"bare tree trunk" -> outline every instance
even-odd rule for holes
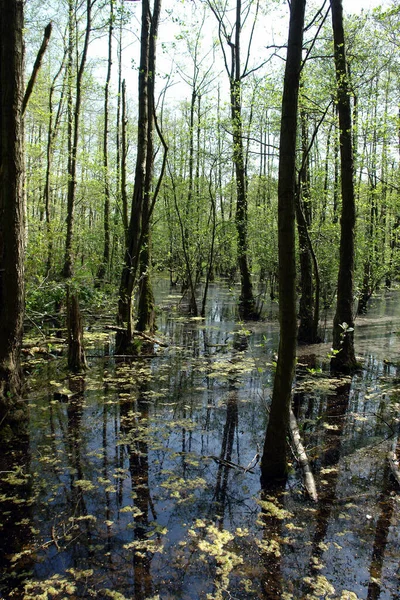
[[[109,267],[110,257],[110,187],[108,161],[108,145],[109,111],[109,93],[112,65],[112,44],[113,32],[114,12],[113,10],[114,0],[110,0],[109,30],[108,31],[108,64],[104,94],[104,119],[103,142],[103,164],[104,186],[104,215],[103,219],[104,235],[104,241],[103,258],[98,270],[97,277],[99,286],[106,276]]]
[[[232,58],[232,69],[230,79],[231,113],[231,117],[233,132],[233,161],[235,166],[236,180],[236,191],[237,195],[235,219],[238,237],[238,260],[241,277],[241,291],[239,309],[243,319],[256,319],[258,315],[256,310],[248,259],[248,242],[247,231],[248,227],[247,204],[247,185],[245,169],[241,108],[242,104],[240,50],[241,12],[241,0],[237,0],[236,5],[235,43],[231,44]]]
[[[337,84],[337,104],[339,119],[340,141],[341,179],[342,205],[341,223],[340,253],[337,296],[337,303],[333,326],[333,348],[336,353],[331,362],[331,369],[342,372],[348,372],[356,368],[357,364],[354,350],[354,316],[353,312],[354,292],[354,241],[356,217],[355,206],[354,171],[350,92],[347,72],[343,20],[343,13],[342,0],[330,0],[334,41],[335,65]]]
[[[161,7],[161,0],[155,0],[152,15],[149,0],[142,0],[141,56],[140,60],[138,92],[139,100],[137,156],[134,189],[127,240],[127,244],[119,291],[118,320],[119,325],[126,323],[126,334],[117,336],[117,346],[120,351],[126,350],[132,339],[133,324],[132,303],[134,287],[137,282],[139,269],[140,275],[139,304],[140,315],[138,327],[153,329],[154,310],[149,271],[150,265],[149,245],[150,241],[150,219],[159,187],[152,193],[154,160],[153,137],[154,119],[154,83],[157,33]],[[164,161],[162,171],[165,165]]]
[[[248,257],[248,225],[247,202],[247,187],[244,144],[243,139],[242,104],[242,80],[246,73],[247,64],[242,73],[241,62],[242,0],[236,0],[235,23],[233,28],[227,27],[224,18],[225,9],[208,0],[209,5],[218,22],[220,42],[223,49],[225,68],[229,77],[230,89],[231,118],[233,145],[233,161],[236,184],[236,204],[235,221],[237,233],[238,261],[241,279],[241,291],[239,303],[239,311],[242,319],[255,319],[259,318],[255,303]],[[224,42],[230,48],[230,65],[228,62]],[[250,53],[251,35],[247,52]]]
[[[146,169],[148,134],[148,89],[149,67],[149,50],[151,17],[149,0],[142,0],[141,41],[140,61],[138,79],[138,96],[139,100],[137,153],[134,186],[134,190],[131,207],[131,213],[127,236],[127,242],[119,290],[118,312],[117,321],[121,326],[125,323],[127,328],[125,336],[117,336],[117,346],[122,353],[130,342],[133,328],[132,302],[134,285],[136,281],[139,261],[139,240],[141,228],[143,206],[144,184]]]
[[[56,113],[54,117],[53,97],[57,80],[64,68],[66,55],[65,53],[62,62],[58,71],[54,77],[50,88],[48,104],[49,112],[48,133],[47,137],[46,158],[46,169],[44,191],[45,214],[47,234],[47,250],[46,277],[50,274],[52,268],[53,256],[53,243],[52,220],[50,207],[51,195],[51,179],[52,165],[54,150],[54,143],[58,132],[62,114],[65,86],[65,79],[64,79]]]
[[[25,233],[24,158],[22,110],[23,84],[23,0],[0,0],[0,425],[1,435],[6,434],[6,426],[12,424],[18,426],[18,422],[23,422],[26,415],[25,405],[19,403],[21,388],[20,354],[23,330],[24,308],[24,260],[25,248],[24,237]]]
[[[128,121],[126,111],[126,89],[125,78],[122,82],[122,94],[121,117],[122,124],[121,125],[121,191],[122,213],[122,218],[124,229],[125,239],[125,243],[127,246],[128,238],[128,230],[129,226],[128,215],[128,206],[126,182],[127,177],[126,174],[127,144],[127,123]]]
[[[292,0],[291,5],[287,55],[282,103],[278,187],[278,237],[279,259],[279,308],[280,336],[278,360],[274,383],[272,399],[261,464],[261,474],[263,483],[273,479],[284,478],[287,473],[287,435],[289,426],[292,391],[292,384],[295,368],[297,340],[296,291],[295,204],[296,148],[298,106],[305,8],[306,0]]]
[[[95,0],[86,0],[86,28],[83,48],[76,80],[76,96],[75,107],[72,106],[72,86],[73,78],[72,76],[74,64],[73,56],[75,47],[76,21],[74,0],[69,0],[69,30],[68,53],[68,84],[69,88],[68,93],[68,127],[69,131],[68,136],[68,185],[67,208],[67,229],[64,260],[62,275],[65,279],[73,276],[73,242],[77,176],[77,159],[82,97],[82,81],[86,63],[91,29],[91,11]]]
[[[79,372],[87,368],[87,364],[83,344],[83,327],[77,294],[70,292],[69,286],[67,286],[67,322],[68,344],[68,368],[75,372]]]

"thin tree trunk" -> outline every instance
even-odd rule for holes
[[[104,186],[104,215],[103,219],[104,233],[104,241],[103,258],[98,270],[97,276],[98,284],[102,282],[106,276],[109,267],[110,257],[110,187],[108,161],[108,145],[109,111],[109,97],[112,63],[112,46],[114,14],[113,7],[114,0],[110,0],[109,30],[108,33],[108,57],[107,66],[108,64],[104,94],[104,119],[103,142],[103,164]]]
[[[301,292],[299,304],[299,318],[298,341],[301,343],[313,343],[316,341],[317,333],[314,329],[314,295],[313,276],[312,259],[308,241],[309,240],[308,229],[311,224],[310,195],[310,183],[309,162],[308,141],[306,116],[302,110],[301,115],[301,132],[303,163],[300,178],[300,184],[298,187],[296,195],[296,210],[299,250],[300,273],[301,275],[300,280]]]
[[[127,188],[126,186],[127,174],[126,162],[127,158],[127,122],[128,122],[126,110],[126,85],[125,78],[122,82],[122,103],[121,122],[122,120],[121,129],[121,191],[122,213],[122,219],[124,230],[126,247],[128,242],[128,226],[129,228],[128,211]]]
[[[54,119],[53,98],[56,83],[64,67],[66,55],[65,53],[62,62],[58,71],[54,77],[50,88],[48,108],[49,108],[49,117],[47,141],[46,156],[46,169],[44,191],[45,216],[46,220],[47,240],[47,258],[45,275],[49,276],[52,268],[53,256],[53,243],[52,220],[50,207],[51,193],[51,188],[50,184],[52,171],[52,165],[54,150],[54,144],[60,125],[63,106],[65,86],[65,79],[63,83],[55,118]]]
[[[298,105],[302,52],[305,8],[306,0],[292,0],[291,5],[287,55],[282,102],[278,186],[278,237],[279,259],[279,307],[280,337],[278,359],[270,411],[261,464],[261,476],[264,484],[269,480],[286,477],[288,468],[287,455],[287,436],[289,424],[291,398],[296,356],[297,336],[296,295],[295,200],[296,150]]]
[[[91,27],[91,13],[94,0],[86,0],[86,28],[83,48],[76,80],[76,97],[75,106],[73,109],[72,92],[72,80],[74,44],[76,23],[74,23],[75,18],[74,1],[70,0],[69,5],[69,18],[68,67],[69,71],[68,112],[68,127],[69,131],[68,140],[68,186],[67,209],[67,230],[65,247],[64,262],[62,273],[63,278],[71,278],[73,274],[73,246],[74,224],[77,178],[77,160],[82,97],[82,83],[87,57]]]
[[[236,0],[235,44],[231,44],[232,60],[232,67],[230,79],[231,118],[233,134],[233,160],[235,168],[237,194],[235,220],[238,238],[238,261],[241,277],[241,291],[239,307],[242,318],[247,319],[255,319],[259,316],[256,310],[248,259],[248,225],[247,202],[247,185],[245,173],[244,150],[242,124],[242,103],[240,49],[241,17],[241,0]]]

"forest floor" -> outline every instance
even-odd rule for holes
[[[306,495],[301,472],[293,456],[292,470],[284,489],[262,490],[256,456],[263,445],[278,342],[277,304],[269,306],[261,323],[241,323],[236,318],[236,293],[217,283],[211,287],[206,320],[186,317],[179,296],[165,285],[158,295],[158,337],[166,346],[141,347],[143,354],[131,358],[114,356],[113,335],[102,320],[86,319],[85,343],[89,368],[83,375],[73,376],[66,371],[65,342],[50,330],[38,337],[36,327],[26,337],[27,400],[30,406],[29,440],[18,450],[0,459],[0,598],[33,599],[49,598],[180,599],[368,599],[399,599],[400,570],[400,489],[392,477],[387,456],[398,440],[400,406],[400,292],[386,292],[373,302],[367,315],[355,321],[356,353],[364,368],[352,377],[330,377],[328,365],[331,318],[326,321],[327,343],[299,348],[293,408],[316,481],[318,501],[313,503]]]

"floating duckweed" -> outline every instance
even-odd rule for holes
[[[266,553],[268,554],[272,554],[278,558],[281,556],[280,545],[279,541],[277,540],[271,539],[273,540],[256,540],[257,545],[261,551]]]
[[[303,581],[310,586],[317,597],[322,596],[326,598],[331,594],[335,594],[335,589],[325,576],[321,575],[316,576],[318,577],[307,577],[303,578]]]
[[[261,516],[270,516],[280,520],[288,519],[294,516],[292,513],[286,510],[275,505],[273,501],[269,500],[265,500],[257,499],[256,502],[261,508],[264,514]]]
[[[81,480],[77,480],[74,482],[74,486],[80,488],[84,491],[91,491],[96,489],[96,487],[90,480],[86,480],[82,479]]]

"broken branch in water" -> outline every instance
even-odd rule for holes
[[[154,343],[160,346],[161,347],[168,347],[168,344],[165,343],[161,341],[142,332],[135,330],[132,331],[132,336],[135,337],[140,337],[149,342]],[[105,329],[122,333],[126,331],[126,329],[122,327],[118,326],[111,325],[107,325],[106,324]]]
[[[289,424],[291,437],[297,454],[296,458],[302,468],[304,476],[304,485],[309,496],[314,502],[318,502],[318,496],[314,478],[309,463],[308,458],[303,445],[301,441],[300,434],[296,419],[292,409],[290,409],[290,419]]]
[[[399,460],[397,456],[397,452],[398,440],[397,438],[393,443],[391,451],[388,454],[388,459],[391,471],[393,476],[397,482],[400,487],[400,469]]]

